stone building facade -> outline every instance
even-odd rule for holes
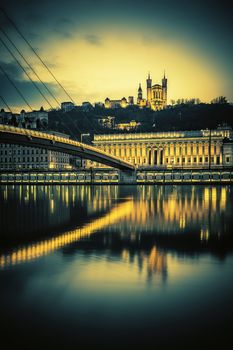
[[[229,167],[233,166],[233,134],[231,128],[220,127],[215,130],[179,131],[150,133],[134,133],[116,134],[94,135],[94,145],[101,150],[130,162],[139,168],[159,168],[163,169],[170,168],[190,168]],[[95,163],[89,162],[93,167]],[[97,165],[101,167],[104,165]]]
[[[52,169],[56,170],[69,169],[70,167],[70,156],[64,153],[51,151],[49,150],[32,147],[28,147],[19,145],[10,144],[6,144],[2,143],[4,144],[0,144],[0,170],[25,170],[34,169],[47,170]]]

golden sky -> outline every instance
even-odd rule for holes
[[[201,1],[190,0],[188,8],[184,6],[183,0],[175,3],[171,0],[165,2],[145,0],[143,4],[138,0],[119,0],[116,4],[105,0],[94,1],[68,0],[59,2],[42,0],[38,3],[21,0],[3,0],[4,6],[10,16],[66,89],[78,105],[85,101],[95,102],[102,101],[106,98],[118,99],[132,95],[136,98],[139,83],[142,84],[143,94],[146,98],[146,78],[149,70],[154,84],[160,83],[165,69],[168,80],[168,102],[182,98],[199,98],[205,103],[218,96],[225,95],[229,101],[233,100],[232,75],[232,22],[228,10],[220,4],[211,3],[211,8]],[[48,109],[47,104],[34,88],[6,49],[1,45],[1,56],[0,63],[34,107],[38,108],[42,105]],[[2,13],[1,18],[4,29],[33,66],[42,79],[48,84],[60,102],[69,100],[28,48]],[[1,78],[0,95],[4,97],[12,107],[17,109],[24,107],[24,103],[0,71]],[[10,46],[3,34],[0,33],[2,39]],[[38,79],[30,73],[34,81]],[[51,99],[52,104],[57,107],[56,103]]]

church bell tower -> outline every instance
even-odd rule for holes
[[[138,90],[138,95],[137,102],[139,105],[142,99],[142,91],[141,84],[140,82]]]
[[[149,72],[148,77],[146,81],[147,87],[147,104],[149,107],[151,103],[152,93],[152,79],[150,78],[150,74]]]
[[[163,103],[163,107],[164,109],[167,105],[167,79],[165,75],[165,71],[164,74],[164,76],[162,80],[162,95]]]

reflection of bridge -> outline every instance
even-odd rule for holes
[[[133,208],[133,202],[131,198],[126,198],[126,201],[112,208],[109,213],[86,224],[83,227],[71,230],[64,233],[45,240],[23,246],[20,247],[7,254],[0,255],[0,268],[19,263],[32,260],[48,254],[56,250],[76,242],[84,238],[89,236],[97,231],[109,226],[128,216]]]
[[[106,153],[94,147],[79,142],[71,139],[53,135],[28,129],[19,128],[6,125],[0,125],[0,143],[18,144],[23,146],[43,148],[53,151],[65,153],[74,155],[113,167],[123,170],[134,170],[135,168],[132,164],[119,158],[112,155]]]

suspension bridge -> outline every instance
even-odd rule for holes
[[[108,154],[97,148],[74,140],[46,133],[28,129],[14,127],[7,125],[0,125],[0,143],[17,144],[25,146],[33,147],[37,147],[53,151],[65,153],[77,156],[110,166],[118,169],[128,171],[132,171],[136,169],[132,164],[112,155]]]
[[[61,137],[44,132],[5,125],[0,125],[0,143],[17,144],[25,146],[36,147],[73,155],[122,170],[127,171],[131,171],[135,170],[134,165],[110,154],[105,153],[99,149],[72,139]],[[48,106],[49,108],[54,109],[54,105],[60,108],[60,102],[51,89],[41,78],[39,74],[34,68],[19,47],[13,40],[5,28],[0,25],[0,42],[8,54],[16,63]],[[28,40],[18,27],[14,21],[1,6],[0,11],[11,26],[11,30],[15,31],[28,47],[55,83],[69,99],[75,104],[75,102],[65,88],[59,81],[45,62],[36,51]],[[31,111],[33,110],[31,103],[17,85],[17,82],[9,75],[4,66],[0,64],[0,71],[3,76],[13,87],[17,93]],[[78,136],[81,132],[79,128],[71,119],[73,130],[69,130],[71,135],[75,132]],[[88,118],[84,114],[85,122],[90,125],[90,130],[96,131],[94,126]],[[1,100],[12,114],[11,108],[4,97],[0,95]],[[70,118],[69,113],[66,113],[66,117]],[[33,79],[31,75],[33,73]]]

